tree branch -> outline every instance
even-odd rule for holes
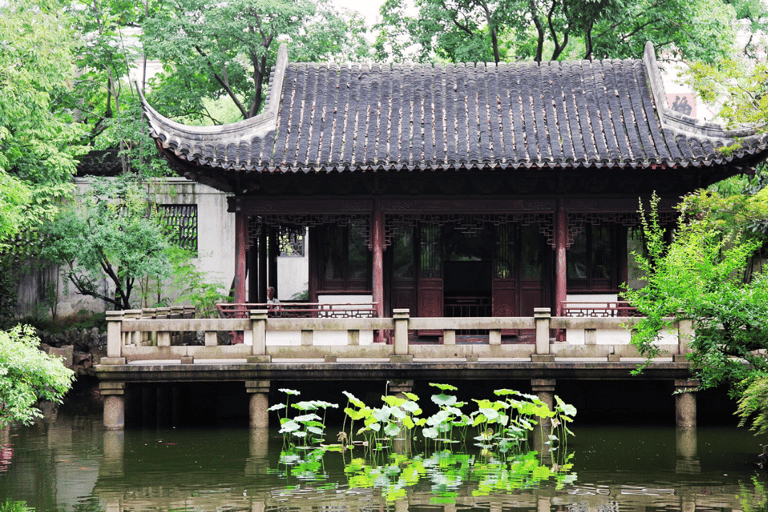
[[[205,58],[207,63],[216,79],[224,89],[236,105],[245,119],[250,117],[248,113],[231,88],[216,71],[212,63],[205,52],[197,45],[195,45],[195,49],[201,56]]]
[[[556,7],[558,3],[558,0],[553,0],[551,7],[548,13],[548,24],[551,36],[555,46],[552,56],[550,60],[555,62],[568,44],[568,40],[570,28],[566,29],[563,36],[563,42],[561,46],[559,43],[553,20]],[[565,2],[563,4],[563,9],[566,19],[568,19],[568,15]]]
[[[70,281],[81,295],[91,296],[109,303],[117,309],[123,306],[115,299],[102,294],[97,291],[90,281],[88,281],[75,274],[74,271],[70,271],[67,275]]]
[[[531,15],[538,34],[537,47],[536,54],[534,60],[537,62],[541,62],[543,57],[544,33],[545,34],[544,28],[538,16],[537,9],[536,10],[535,0],[530,0],[530,3],[529,3]]]

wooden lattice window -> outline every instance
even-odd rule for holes
[[[306,245],[305,228],[293,229],[281,228],[279,236],[279,241],[280,257],[304,257],[306,252],[305,249]]]
[[[616,250],[617,226],[609,224],[593,225],[588,224],[578,233],[567,252],[567,267],[568,287],[569,291],[615,291],[617,287],[616,281],[617,269]]]
[[[442,278],[442,259],[441,236],[441,227],[438,225],[421,225],[421,262],[420,269],[422,278]]]
[[[162,224],[166,227],[171,242],[181,248],[189,251],[196,256],[198,252],[198,210],[197,205],[181,204],[170,204],[168,205],[158,205],[157,208]]]

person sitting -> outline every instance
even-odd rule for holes
[[[279,305],[280,301],[276,298],[276,291],[274,287],[270,286],[267,290],[267,301],[269,312],[269,316],[279,316],[280,307]]]
[[[276,291],[274,287],[270,286],[267,291],[267,303],[272,304],[279,304],[279,301],[276,296]]]

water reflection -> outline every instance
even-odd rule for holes
[[[737,498],[741,483],[749,487],[760,442],[742,429],[679,430],[663,428],[580,428],[571,444],[574,482],[552,479],[511,483],[497,477],[505,473],[486,471],[491,461],[476,454],[452,457],[433,453],[418,462],[426,469],[423,477],[399,488],[389,501],[382,489],[365,483],[390,473],[390,482],[398,482],[410,468],[400,460],[385,459],[382,469],[370,465],[350,471],[348,463],[357,455],[329,453],[301,471],[287,470],[282,440],[274,431],[240,429],[188,430],[101,431],[100,416],[59,417],[54,421],[0,431],[0,440],[10,461],[0,473],[0,500],[23,500],[38,510],[84,511],[231,510],[270,512],[289,510],[326,511],[453,512],[466,510],[505,512],[727,512],[742,508]]]
[[[700,474],[701,470],[700,463],[697,454],[698,441],[697,440],[697,429],[692,427],[678,427],[676,430],[676,450],[677,454],[676,469],[676,473]]]

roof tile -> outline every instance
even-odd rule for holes
[[[180,158],[212,168],[271,171],[333,171],[374,169],[515,168],[619,165],[647,167],[654,164],[709,165],[732,162],[716,152],[725,139],[690,132],[663,123],[648,83],[651,73],[641,59],[571,62],[449,65],[323,65],[287,63],[281,90],[272,91],[275,108],[258,129],[248,128],[247,123],[202,129],[177,125],[144,104],[155,137]],[[766,151],[767,137],[753,137],[743,146],[743,156]]]

